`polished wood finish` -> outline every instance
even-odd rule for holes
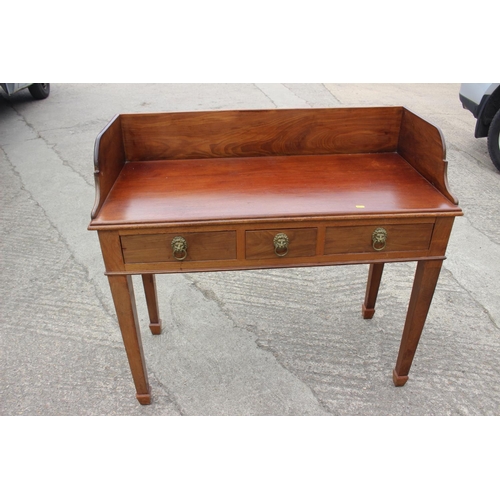
[[[251,260],[256,259],[288,259],[296,257],[316,256],[316,250],[317,228],[289,229],[283,229],[278,227],[278,229],[250,231],[246,231],[246,258]],[[285,233],[289,240],[289,243],[286,255],[280,256],[276,254],[273,241],[275,236],[280,233]]]
[[[362,315],[367,319],[373,316],[384,265],[390,262],[419,261],[393,381],[397,385],[405,384],[432,298],[455,217],[462,213],[447,184],[444,140],[438,128],[402,107],[386,108],[360,108],[186,112],[117,116],[97,138],[95,150],[96,178],[96,200],[89,229],[98,231],[103,257],[139,401],[149,403],[149,388],[135,309],[131,274],[142,274],[152,333],[162,331],[154,275],[158,273],[195,272],[369,263],[370,269]],[[372,234],[380,227],[387,232],[386,246],[373,247]],[[186,253],[173,254],[172,238],[181,236],[187,244]],[[276,252],[274,237],[283,232],[288,240],[286,251]]]
[[[101,208],[123,167],[125,160],[126,162],[124,147],[122,140],[122,133],[121,120],[120,116],[116,116],[97,137],[94,150],[94,176],[96,188],[96,196],[91,215],[93,219]]]
[[[275,156],[368,153],[396,151],[403,107],[386,108],[361,108],[301,109],[299,113],[294,109],[208,111],[146,114],[124,114],[120,116],[123,126],[123,143],[128,161],[222,158]]]
[[[362,305],[362,315],[364,319],[369,319],[373,318],[375,311],[375,306],[384,267],[384,263],[371,263],[369,269],[368,280],[364,303]]]
[[[425,178],[442,193],[454,204],[457,205],[458,201],[451,193],[448,185],[447,176],[447,167],[445,143],[440,130],[436,127],[430,127],[429,123],[410,111],[405,109],[403,113],[397,151],[399,155],[407,161]]]
[[[363,253],[367,252],[371,253],[378,252],[373,248],[372,236],[373,232],[380,226],[371,224],[366,226],[327,227],[326,231],[325,250],[325,254],[346,253]],[[387,232],[387,242],[384,251],[388,252],[424,250],[429,248],[431,238],[434,226],[432,223],[422,224],[385,224],[383,225]]]
[[[393,372],[393,379],[396,386],[404,385],[408,379],[408,375],[416,350],[425,322],[435,289],[442,265],[442,260],[426,261],[418,262],[404,328],[399,352],[395,368]]]
[[[127,264],[132,263],[163,262],[180,262],[173,254],[171,243],[175,236],[181,236],[187,241],[187,254],[183,262],[195,261],[228,260],[236,258],[236,231],[222,231],[200,232],[178,231],[174,233],[163,233],[148,235],[141,235],[121,236],[121,242],[124,262]]]
[[[126,163],[105,203],[93,222],[93,226],[121,226],[135,224],[156,224],[244,219],[316,216],[335,216],[427,213],[431,214],[455,212],[459,213],[459,209],[427,181],[396,153],[298,156],[159,161]]]
[[[115,231],[99,231],[98,235],[105,267],[107,273],[112,272],[121,274],[126,269],[123,257],[121,243],[118,231],[114,230]]]
[[[138,321],[137,316],[135,298],[132,280],[132,276],[108,276],[111,291],[123,340],[136,390],[136,397],[141,404],[150,404],[150,391]]]
[[[142,278],[150,321],[150,329],[153,334],[160,334],[162,325],[159,315],[158,299],[157,296],[155,274],[143,274]]]

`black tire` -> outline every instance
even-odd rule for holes
[[[28,89],[31,94],[33,98],[38,100],[47,98],[49,96],[50,92],[50,84],[48,83],[34,83],[28,87]]]
[[[488,135],[488,148],[491,159],[496,168],[500,171],[500,110],[498,110],[495,115],[490,125]]]

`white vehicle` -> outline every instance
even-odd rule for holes
[[[31,94],[34,99],[44,99],[48,97],[50,92],[50,83],[0,83],[0,85],[7,94],[11,95],[23,89],[27,88]]]
[[[462,83],[460,88],[459,97],[464,108],[472,112],[477,121],[475,131],[475,138],[488,137],[488,150],[492,161],[496,168],[500,170],[500,83]]]

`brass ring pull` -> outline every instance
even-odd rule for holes
[[[274,238],[273,242],[274,244],[275,254],[279,257],[284,257],[288,252],[289,240],[288,236],[284,233],[278,233]]]
[[[187,242],[184,238],[180,236],[175,236],[172,240],[171,244],[173,255],[175,259],[180,261],[184,260],[187,256]]]
[[[383,228],[378,228],[373,232],[372,237],[372,245],[374,250],[377,251],[381,251],[385,249],[387,241],[387,231]]]

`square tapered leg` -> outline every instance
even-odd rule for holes
[[[148,381],[147,371],[145,362],[137,317],[135,298],[131,276],[118,275],[108,276],[108,278],[119,324],[136,391],[136,397],[140,404],[145,405],[151,403],[150,389]]]

